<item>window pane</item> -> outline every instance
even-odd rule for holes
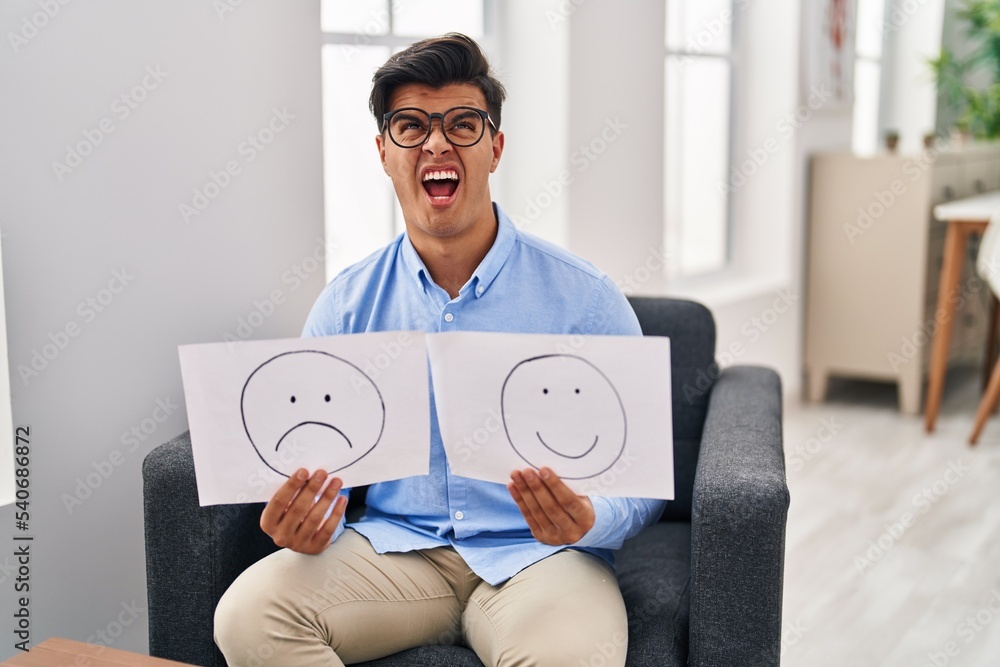
[[[877,60],[881,55],[884,24],[884,0],[858,0],[857,11],[856,53],[860,56]]]
[[[369,35],[384,35],[388,33],[389,25],[388,0],[321,0],[321,29],[325,32],[332,32],[351,33]]]
[[[855,92],[852,145],[854,152],[862,154],[871,154],[877,152],[879,144],[878,129],[879,102],[880,96],[880,67],[877,63],[858,59],[855,64]]]
[[[483,0],[394,0],[392,4],[394,12],[393,19],[393,31],[396,35],[418,37],[436,36],[448,32],[461,32],[475,39],[483,36]]]
[[[673,259],[670,277],[689,276],[722,269],[727,261],[728,195],[720,185],[728,183],[730,107],[730,68],[727,61],[715,58],[691,58],[668,56],[666,65],[665,234]]]
[[[390,54],[389,47],[329,44],[322,48],[323,82],[325,210],[327,240],[335,249],[327,264],[328,279],[348,265],[363,258],[390,240],[392,236],[392,189],[379,161],[374,138],[377,133],[377,126],[369,111],[367,102],[374,70],[383,64]]]
[[[668,0],[666,16],[666,47],[671,50],[715,54],[728,53],[731,49],[731,40],[733,13],[732,0]]]

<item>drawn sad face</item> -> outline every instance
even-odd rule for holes
[[[242,393],[241,408],[246,433],[263,461],[276,472],[287,477],[301,467],[311,470],[323,469],[330,473],[343,469],[359,460],[375,447],[381,436],[385,419],[384,403],[375,384],[356,366],[335,356],[320,351],[298,351],[277,355],[260,366],[248,377]]]
[[[504,383],[501,398],[501,410],[508,439],[517,453],[533,467],[550,466],[561,478],[580,479],[596,476],[610,468],[620,456],[624,448],[626,432],[626,421],[623,405],[615,389],[605,375],[588,361],[573,355],[555,354],[532,358],[521,362],[512,369]]]

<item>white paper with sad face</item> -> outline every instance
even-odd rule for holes
[[[460,332],[435,334],[427,337],[438,419],[451,470],[454,474],[506,484],[513,469],[551,467],[575,492],[596,495],[673,499],[672,429],[669,339],[656,337],[545,335]]]
[[[180,346],[180,356],[201,505],[266,501],[298,468],[321,469],[344,480],[345,488],[427,473],[429,464],[429,411],[426,350],[422,332],[385,332],[331,337],[218,343]]]

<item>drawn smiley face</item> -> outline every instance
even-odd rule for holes
[[[323,469],[330,473],[346,468],[368,454],[380,441],[385,421],[385,408],[380,392],[370,378],[355,365],[331,354],[310,350],[284,353],[269,359],[251,373],[244,386],[241,399],[241,410],[246,433],[261,459],[274,471],[287,477],[300,467],[310,470]]]
[[[608,378],[595,366],[581,357],[563,354],[553,354],[531,358],[517,364],[506,377],[501,393],[501,411],[508,439],[519,456],[536,469],[547,465],[561,477],[567,479],[583,479],[596,476],[610,468],[623,453],[626,435],[626,419],[622,401]]]

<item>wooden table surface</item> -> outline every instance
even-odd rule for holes
[[[181,667],[187,664],[129,652],[117,649],[59,638],[51,638],[4,662],[0,663],[0,667],[15,666],[30,667]]]

